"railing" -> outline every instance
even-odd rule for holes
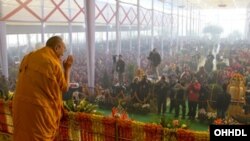
[[[169,141],[173,140],[180,141],[209,141],[209,132],[202,132],[194,131],[183,129],[168,129],[156,124],[150,124],[129,120],[122,120],[118,118],[107,117],[103,116],[83,113],[77,113],[69,112],[63,116],[61,121],[59,130],[57,135],[55,141]],[[11,102],[0,101],[0,140],[11,141],[11,137],[13,133],[13,125],[11,113]]]

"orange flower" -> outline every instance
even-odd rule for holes
[[[116,107],[113,107],[112,110],[112,117],[115,117],[117,115],[118,111]]]
[[[214,120],[214,124],[219,125],[223,124],[223,120],[221,118],[217,118],[219,119]]]
[[[126,112],[124,110],[121,114],[120,118],[123,120],[128,120],[128,116]]]

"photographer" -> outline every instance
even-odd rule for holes
[[[116,70],[118,74],[118,78],[120,86],[121,85],[123,85],[123,74],[125,70],[125,63],[122,58],[122,55],[119,55],[119,58],[116,64]]]
[[[161,62],[161,57],[159,53],[157,51],[155,47],[150,53],[148,57],[149,63],[150,61],[150,68],[152,71],[153,75],[157,76],[155,77],[158,78],[159,77],[158,68],[157,69],[158,66]]]

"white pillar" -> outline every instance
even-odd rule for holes
[[[245,33],[245,37],[249,42],[250,40],[250,3],[249,3],[246,10],[246,26],[245,30],[246,28]]]
[[[68,47],[70,50],[70,54],[73,54],[73,48],[72,35],[72,22],[69,21],[68,26],[69,38],[69,42]]]
[[[110,25],[106,24],[106,52],[108,55],[109,51],[109,26]]]
[[[80,49],[79,50],[81,42],[79,39],[79,35],[80,37],[79,33],[81,32],[77,32],[77,37],[76,35],[77,39],[76,37],[77,43],[77,49],[78,53],[77,54],[81,53],[80,52],[79,53]]]
[[[106,24],[106,52],[108,55],[109,51],[109,26],[107,22]],[[107,17],[109,17],[109,9],[107,12]],[[109,4],[109,0],[108,3]],[[110,6],[111,5],[109,5],[109,6]]]
[[[132,27],[131,26],[133,25],[130,25],[129,28],[129,40],[130,44],[129,42],[130,50],[131,52],[132,50]]]
[[[174,21],[173,12],[173,8],[174,4],[173,6],[173,0],[171,0],[171,26],[170,24],[171,28],[170,30],[171,34],[170,32],[171,36],[171,48],[173,44],[173,29]]]
[[[152,16],[151,14],[152,19],[151,20],[151,50],[153,50],[154,46],[154,0],[152,0],[152,14],[151,12]]]
[[[137,30],[138,34],[137,43],[137,62],[138,68],[142,67],[140,65],[140,60],[141,56],[140,58],[141,52],[140,47],[141,49],[140,35],[140,0],[137,0]]]
[[[41,24],[41,43],[44,44],[45,44],[45,27],[44,14],[44,0],[41,0],[41,19],[42,17]]]
[[[40,34],[36,34],[36,43],[40,42],[39,41],[39,36],[38,35]]]
[[[192,36],[192,5],[190,5],[190,22],[189,27],[190,25],[189,31],[190,29],[189,33],[190,31],[190,36]]]
[[[68,47],[70,48],[70,54],[73,54],[73,50],[72,35],[72,25],[71,16],[72,18],[71,13],[71,2],[74,2],[72,0],[68,0],[68,7],[69,17],[70,21],[68,21],[68,25],[69,39],[69,43]]]
[[[180,20],[179,15],[179,7],[177,4],[177,26],[176,39],[176,52],[178,52],[179,48],[179,29],[180,25],[179,27],[180,23],[179,25],[179,18]]]
[[[187,4],[185,5],[187,5],[186,12],[186,35],[189,39],[190,34],[189,33],[189,17],[188,19],[189,15],[189,4],[187,0]],[[188,40],[188,39],[187,38],[187,40]]]
[[[29,33],[27,35],[26,33],[27,41],[28,48],[32,47],[31,40],[31,36]]]
[[[7,80],[9,76],[8,71],[8,59],[7,54],[8,56],[7,50],[6,35],[7,37],[6,32],[6,23],[4,21],[0,21],[0,48],[1,52],[0,52],[2,64],[2,73],[5,77]]]
[[[181,27],[182,25],[181,30],[181,36],[182,34],[181,38],[181,42],[180,49],[183,49],[183,45],[184,35],[184,7],[185,3],[184,5],[184,0],[182,0],[182,2],[181,9],[182,7],[181,12],[182,17],[181,20]]]
[[[121,41],[120,36],[121,36],[120,29],[119,12],[120,14],[120,1],[118,0],[116,2],[116,53],[117,55],[121,54],[121,42],[120,39]]]
[[[182,0],[182,4],[181,8],[183,9],[181,11],[182,15],[181,13],[182,17],[181,21],[182,25],[182,27],[181,34],[183,38],[184,36],[184,7],[185,9],[184,4],[184,0]]]
[[[196,27],[195,29],[196,24],[195,26],[196,13],[194,7],[193,8],[193,35],[195,35]]]
[[[18,54],[18,58],[21,59],[21,52],[20,41],[19,34],[17,34],[17,42]]]
[[[198,15],[198,29],[197,27],[198,32],[198,36],[200,36],[200,28],[201,24],[199,23],[201,23],[200,10],[199,8]]]
[[[87,53],[87,57],[88,79],[88,86],[92,88],[94,88],[95,84],[95,0],[85,0],[85,8],[86,12],[85,16],[86,30],[86,39]]]
[[[163,0],[163,5],[162,3],[163,7],[162,20],[161,33],[161,55],[163,60],[164,56],[164,52],[163,41],[164,36],[163,35],[164,31],[163,33],[164,27],[164,8],[165,0]]]

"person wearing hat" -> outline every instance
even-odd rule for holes
[[[119,58],[116,65],[116,70],[118,74],[118,80],[120,85],[123,85],[123,74],[125,70],[125,63],[123,59],[122,60],[122,55],[119,55]]]

